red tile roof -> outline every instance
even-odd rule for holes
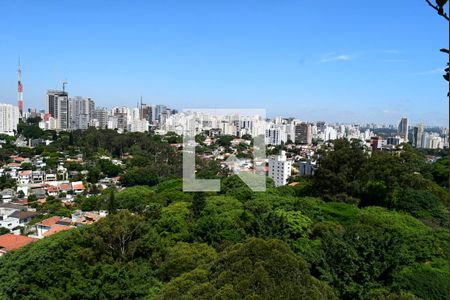
[[[17,156],[10,156],[10,158],[16,162],[21,162],[25,160],[23,157]]]
[[[61,231],[69,230],[73,228],[72,226],[69,226],[56,224],[52,226],[51,229],[44,233],[43,236],[47,237],[48,236],[52,235]]]
[[[84,186],[83,183],[79,182],[74,183],[76,182],[72,183],[72,188],[75,190],[84,190]]]
[[[58,187],[53,186],[49,185],[47,187],[47,191],[50,192],[56,192],[58,191]]]
[[[38,239],[20,235],[9,234],[5,234],[0,236],[0,252],[6,252],[18,249],[30,243],[37,241]]]
[[[63,183],[61,184],[60,184],[58,188],[61,190],[71,190],[71,185],[67,183]]]
[[[45,219],[35,225],[52,226],[56,224],[56,222],[57,222],[62,219],[62,218],[58,216],[54,216],[47,219]]]
[[[11,167],[20,167],[21,165],[21,164],[13,162],[11,163],[10,163],[6,166]]]
[[[32,170],[22,170],[18,172],[20,176],[25,176],[30,175],[32,174]]]

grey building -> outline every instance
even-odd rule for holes
[[[300,123],[295,125],[295,142],[301,144],[312,144],[312,128],[311,124],[304,122]]]
[[[405,117],[401,119],[398,126],[398,134],[406,141],[404,142],[408,142],[408,119]]]
[[[96,119],[98,123],[98,128],[104,129],[107,128],[108,120],[108,110],[105,108],[97,108],[99,109],[95,109],[93,117],[93,119]]]
[[[47,110],[51,116],[57,120],[57,129],[67,130],[70,126],[69,115],[69,109],[70,111],[69,104],[68,93],[64,91],[56,90],[48,90],[47,95]]]

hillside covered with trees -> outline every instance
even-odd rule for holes
[[[63,140],[60,136],[52,146],[56,152],[65,147],[66,151],[78,148],[95,161],[89,172],[119,174],[126,178],[126,188],[118,193],[108,188],[95,197],[76,199],[78,208],[89,210],[107,209],[110,215],[94,224],[59,233],[2,256],[0,260],[0,298],[5,299],[443,299],[447,298],[448,263],[447,259],[448,213],[447,208],[448,178],[444,168],[448,160],[444,157],[432,164],[426,162],[425,156],[405,144],[394,152],[375,152],[370,155],[360,143],[337,140],[318,152],[318,169],[314,177],[296,179],[297,185],[275,188],[269,180],[267,192],[252,192],[235,176],[223,177],[221,193],[184,193],[178,173],[179,154],[161,138],[140,137],[129,133],[119,139],[113,132],[110,137],[87,131],[82,137],[68,136]],[[118,169],[94,159],[100,151],[115,156],[132,155],[125,168]],[[217,169],[211,176],[223,176]],[[52,151],[47,148],[36,151]]]

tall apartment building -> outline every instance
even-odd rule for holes
[[[85,98],[77,96],[78,97],[70,98],[69,103],[70,109],[69,107],[70,117],[70,129],[76,130],[79,129],[83,129],[83,130],[88,128],[90,123],[94,116],[95,106],[95,102],[90,98]]]
[[[398,127],[398,134],[403,138],[405,142],[408,142],[408,119],[405,117],[403,117],[400,121]]]
[[[70,129],[70,106],[68,97],[64,97],[59,99],[58,107],[57,112],[58,110],[57,116],[58,114],[57,121],[57,128],[61,130],[66,130]]]
[[[160,124],[164,123],[161,121],[165,121],[163,115],[164,114],[166,113],[167,109],[168,108],[164,105],[156,105],[155,108],[155,121]]]
[[[105,108],[97,108],[99,109],[95,109],[93,115],[93,119],[95,119],[98,123],[98,128],[103,129],[107,128],[108,122],[108,110]]]
[[[271,128],[266,129],[265,134],[265,143],[269,145],[279,145],[284,142],[284,143],[287,142],[288,138],[287,139],[286,125],[282,125],[272,124]]]
[[[423,148],[423,143],[422,145],[424,133],[424,125],[421,123],[417,125],[419,126],[414,127],[413,134],[414,140],[413,142],[415,147],[418,148]]]
[[[300,123],[295,125],[295,142],[301,144],[312,144],[312,129],[311,124],[304,122]]]
[[[68,93],[64,91],[54,90],[48,90],[47,95],[47,110],[50,115],[57,120],[57,129],[66,130],[70,128],[69,111],[70,110],[69,103]]]
[[[291,170],[292,164],[291,160],[287,160],[285,151],[281,151],[280,155],[274,156],[269,157],[269,165],[268,176],[274,180],[276,186],[286,185],[288,179],[291,175],[292,169]]]
[[[151,124],[153,124],[155,120],[155,108],[154,106],[141,103],[139,108],[140,110],[140,119],[145,120],[146,120]]]
[[[19,108],[10,104],[4,104],[0,103],[0,134],[5,134],[12,135],[17,130],[17,126],[19,122],[20,115]]]
[[[268,128],[270,129],[266,129],[265,139],[265,143],[268,145],[280,145],[281,143],[281,134],[280,129],[274,128]]]
[[[108,128],[111,129],[116,129],[120,132],[124,132],[124,131],[128,130],[128,121],[130,114],[130,109],[127,107],[115,107],[111,110],[111,114],[108,117]]]

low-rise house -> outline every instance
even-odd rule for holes
[[[54,197],[58,196],[59,192],[58,191],[58,187],[56,187],[58,186],[48,185],[44,188],[46,189],[48,195],[50,196],[54,196]]]
[[[32,194],[33,194],[39,199],[45,199],[46,197],[46,190],[43,188],[33,188],[32,190]]]
[[[0,227],[6,228],[10,230],[16,230],[20,231],[20,227],[24,227],[31,219],[40,214],[35,211],[28,211],[26,206],[19,205],[11,203],[8,203],[0,205]]]
[[[6,228],[10,230],[14,230],[15,228],[19,227],[19,219],[17,218],[11,218],[10,215],[12,215],[17,210],[13,208],[4,207],[0,207],[0,227]]]
[[[52,182],[57,180],[57,175],[55,174],[47,173],[49,174],[45,174],[45,181],[48,182]]]
[[[0,210],[3,209],[12,209],[22,211],[26,211],[28,210],[27,206],[22,205],[15,202],[16,203],[1,203],[0,206]]]
[[[68,183],[62,183],[58,185],[59,192],[63,192],[66,193],[70,191],[72,191],[72,186],[71,184],[67,182]]]
[[[32,174],[32,182],[36,184],[39,183],[43,183],[45,179],[45,172],[41,171],[33,171]]]
[[[39,213],[34,211],[15,211],[8,217],[10,218],[14,218],[18,219],[18,226],[20,226],[22,227],[29,223],[31,220],[33,218],[39,215]]]
[[[72,182],[72,190],[73,190],[75,194],[82,194],[84,192],[85,188],[82,181],[78,181],[76,182]]]
[[[74,228],[74,226],[70,226],[55,224],[57,225],[52,226],[48,231],[44,233],[43,237],[51,236],[52,235],[59,232],[69,230],[73,228]]]
[[[21,184],[29,184],[32,176],[32,170],[22,170],[18,172],[18,183]]]
[[[68,177],[71,179],[79,176],[80,172],[75,170],[71,171],[68,172]]]
[[[21,168],[21,164],[16,162],[12,162],[8,164],[7,163],[7,167],[11,169],[11,170],[15,170],[17,171]]]
[[[71,206],[75,204],[74,201],[74,197],[72,195],[68,194],[63,197],[61,197],[59,198],[62,203],[66,206]]]
[[[70,224],[72,224],[71,219],[67,218],[63,218],[58,216],[54,216],[47,219],[43,220],[35,225],[36,233],[36,237],[38,238],[42,238],[56,233],[61,231],[68,230],[75,228]]]
[[[31,139],[30,141],[30,145],[31,147],[35,147],[41,145],[48,145],[50,141],[42,139],[38,138],[40,139]]]
[[[72,214],[71,219],[73,224],[78,225],[86,225],[91,224],[97,221],[102,218],[107,216],[107,212],[105,211],[101,211],[97,212],[87,211],[86,212],[79,210],[77,210]]]
[[[16,250],[25,246],[33,242],[39,241],[38,240],[38,239],[30,237],[19,235],[12,234],[8,233],[0,236],[0,256],[10,251]]]
[[[21,163],[25,161],[26,159],[20,156],[15,155],[11,155],[13,156],[10,156],[10,158],[13,162],[17,163]]]
[[[16,194],[14,190],[9,188],[1,191],[0,190],[1,200],[4,203],[8,203],[12,201],[16,196]]]

